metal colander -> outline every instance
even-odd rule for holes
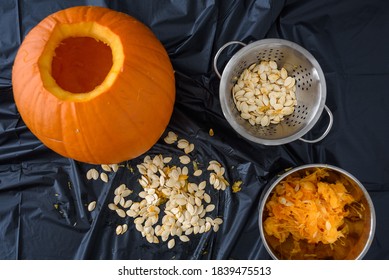
[[[306,50],[295,43],[281,39],[264,39],[251,43],[248,45],[238,41],[229,42],[222,46],[216,54],[214,60],[214,70],[221,79],[219,92],[222,111],[225,117],[232,127],[242,136],[254,142],[266,145],[276,145],[288,143],[297,139],[310,143],[314,143],[323,139],[329,132],[332,126],[333,121],[333,117],[331,112],[325,104],[326,96],[326,84],[323,72],[319,64],[313,56]],[[297,104],[295,107],[294,113],[286,117],[278,124],[274,124],[264,127],[257,125],[253,126],[246,120],[242,118],[234,103],[232,93],[232,88],[236,82],[236,77],[239,77],[244,70],[254,63],[258,63],[263,60],[272,60],[276,62],[279,68],[283,67],[288,71],[288,75],[296,78],[296,96]],[[321,115],[324,107],[329,115],[329,125],[323,134],[317,139],[309,140],[301,138],[304,135],[315,125]],[[245,46],[234,54],[225,67],[222,75],[218,72],[217,65],[218,59],[222,51],[229,46],[235,44],[239,44]]]

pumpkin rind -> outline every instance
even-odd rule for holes
[[[24,40],[15,59],[12,78],[15,103],[26,125],[45,145],[61,155],[81,161],[95,164],[120,162],[137,157],[151,148],[164,132],[172,114],[175,98],[175,85],[173,68],[163,45],[145,25],[128,15],[105,8],[81,6],[62,10],[47,17],[31,30]],[[56,28],[61,25],[82,23],[94,23],[101,27],[106,28],[120,39],[121,53],[113,51],[113,68],[122,56],[123,61],[110,77],[110,82],[107,88],[99,89],[92,95],[81,93],[67,94],[69,98],[54,94],[54,90],[47,85],[47,64],[38,62]],[[73,33],[71,25],[69,29]]]

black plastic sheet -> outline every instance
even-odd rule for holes
[[[149,1],[102,1],[2,0],[0,4],[0,259],[270,259],[259,236],[258,219],[258,206],[262,192],[268,183],[284,169],[309,163],[328,163],[349,171],[363,183],[373,200],[377,217],[376,235],[365,259],[389,259],[389,219],[386,213],[389,196],[389,124],[387,119],[389,104],[389,56],[387,50],[389,43],[389,2],[382,0],[273,1],[267,0],[247,1]],[[170,251],[165,243],[149,244],[135,229],[131,218],[122,219],[106,207],[113,200],[113,190],[122,182],[138,191],[136,165],[144,156],[122,164],[133,167],[134,172],[124,166],[116,173],[109,173],[109,183],[87,180],[85,174],[93,166],[62,157],[47,149],[25,126],[14,104],[11,80],[12,64],[18,48],[28,31],[46,16],[58,10],[77,5],[92,5],[108,7],[134,16],[150,27],[166,48],[176,72],[177,97],[173,114],[168,129],[196,144],[196,159],[204,164],[213,159],[220,161],[227,169],[226,176],[230,182],[243,180],[242,190],[234,194],[229,187],[225,192],[207,188],[217,208],[211,215],[223,217],[224,222],[217,233],[211,231],[200,235],[191,235],[188,243],[178,242]],[[213,56],[224,43],[235,40],[248,43],[265,38],[284,38],[300,44],[314,55],[323,69],[327,84],[327,105],[334,113],[334,125],[328,136],[316,145],[296,141],[282,146],[270,147],[252,143],[237,135],[222,116],[218,95],[219,81],[212,68]],[[166,145],[161,139],[147,154],[177,155],[177,147]],[[306,137],[311,139],[322,132],[328,122],[324,116]],[[128,232],[120,236],[115,235],[116,226],[125,222],[130,225]],[[230,49],[219,59],[221,69],[236,50]],[[97,209],[92,212],[87,211],[86,203],[97,200]],[[207,133],[211,127],[216,134],[212,137]]]

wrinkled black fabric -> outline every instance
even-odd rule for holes
[[[284,169],[310,163],[326,163],[338,166],[350,172],[363,183],[373,200],[377,217],[376,235],[365,259],[389,259],[389,219],[387,202],[389,197],[389,124],[387,120],[389,104],[389,56],[387,50],[389,43],[389,2],[382,0],[331,0],[311,1],[305,0],[273,1],[269,0],[201,1],[121,1],[2,0],[0,4],[0,259],[270,259],[259,236],[258,221],[258,206],[263,189]],[[123,182],[139,191],[137,184],[138,175],[123,167],[105,184],[100,181],[87,181],[85,174],[93,166],[62,157],[47,149],[28,129],[19,115],[13,99],[11,79],[12,66],[18,47],[29,30],[46,16],[58,10],[77,5],[92,5],[108,7],[134,16],[150,27],[166,48],[176,72],[177,99],[168,130],[173,130],[196,145],[196,160],[205,164],[214,158],[227,167],[226,177],[231,182],[243,180],[242,190],[234,194],[229,187],[225,192],[207,189],[216,205],[214,216],[222,216],[224,221],[219,231],[190,236],[191,241],[187,243],[178,242],[172,250],[167,249],[166,243],[150,244],[135,230],[130,217],[123,220],[107,208],[113,197],[113,190]],[[218,96],[219,80],[212,68],[213,56],[224,43],[235,40],[248,43],[265,38],[284,38],[298,43],[313,54],[323,69],[327,84],[327,105],[334,113],[334,125],[328,136],[316,145],[297,141],[281,146],[270,147],[252,143],[237,135],[223,117]],[[161,139],[147,154],[173,155],[179,153],[176,147],[165,144]],[[305,138],[317,137],[325,128],[328,120],[324,115]],[[237,48],[230,48],[221,57],[218,66],[221,70]],[[116,225],[124,222],[130,225],[128,232],[120,237],[115,234]],[[91,213],[87,211],[86,204],[93,199],[98,201],[97,209]],[[135,169],[143,156],[125,163]],[[208,132],[212,127],[216,136],[210,137]]]

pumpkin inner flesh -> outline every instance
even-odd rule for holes
[[[38,61],[38,65],[41,77],[43,87],[51,94],[62,100],[78,102],[85,102],[90,100],[109,90],[115,81],[117,77],[122,71],[124,63],[124,55],[123,48],[120,37],[107,27],[94,22],[81,22],[77,23],[64,23],[58,24],[51,32],[50,36]]]
[[[110,47],[102,42],[90,37],[71,37],[63,39],[55,51],[55,55],[52,62],[52,76],[61,88],[72,93],[83,93],[92,91],[103,82],[113,65],[112,58],[112,51]]]

